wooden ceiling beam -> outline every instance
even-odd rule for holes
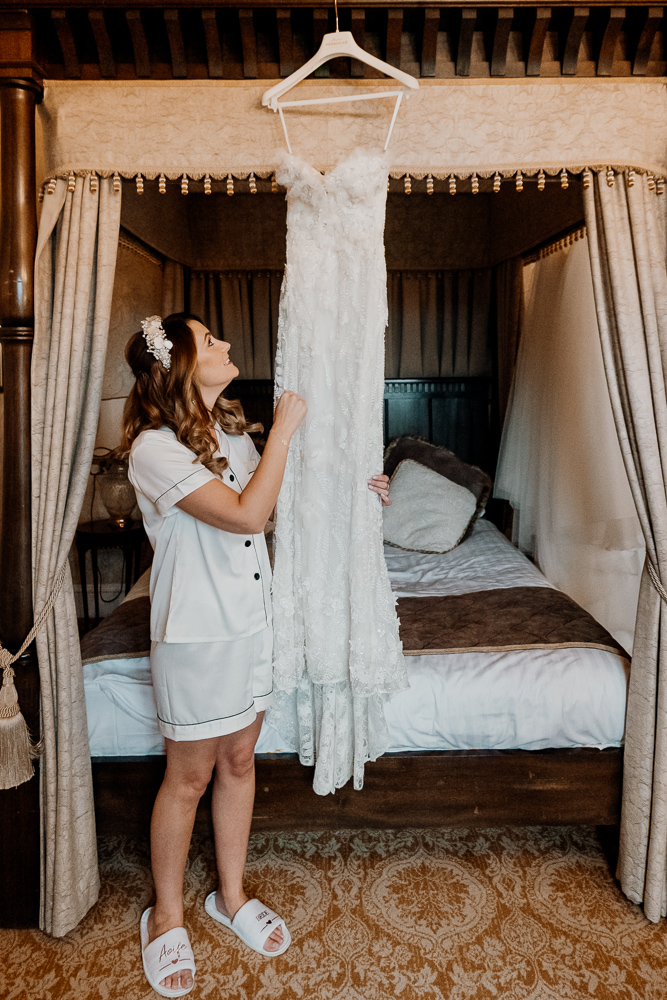
[[[365,8],[353,8],[351,12],[351,30],[356,42],[362,49],[366,48]],[[351,63],[351,76],[356,78],[365,76],[367,71],[370,67],[358,60],[352,58]]]
[[[164,19],[167,32],[172,64],[172,69],[174,78],[187,78],[187,65],[185,55],[185,49],[178,9],[171,8],[164,10]]]
[[[436,65],[438,34],[440,20],[440,7],[427,7],[424,11],[424,19],[422,33],[421,58],[421,77],[435,77]]]
[[[551,7],[538,7],[536,11],[536,17],[532,28],[526,68],[526,76],[540,76],[543,56],[544,45],[551,15]]]
[[[514,8],[504,7],[499,7],[495,29],[490,70],[490,75],[494,77],[505,77],[510,34],[514,12]]]
[[[663,19],[664,13],[664,7],[649,7],[647,13],[638,42],[632,69],[633,75],[644,76],[647,71],[651,51],[656,33]]]
[[[51,10],[51,18],[55,28],[63,56],[65,71],[66,78],[81,78],[81,69],[76,49],[75,40],[64,9]]]
[[[205,39],[207,58],[209,78],[214,79],[221,79],[223,74],[222,63],[222,53],[216,15],[215,10],[204,9],[201,13]],[[243,24],[241,20],[241,31],[243,39]],[[240,16],[245,12],[240,11]],[[251,17],[253,12],[249,12]]]
[[[448,72],[436,64],[442,24],[451,35],[457,76],[501,77],[523,71],[523,64],[510,63],[510,59],[525,59],[526,77],[541,76],[550,27],[558,31],[561,72],[566,77],[596,74],[601,77],[627,74],[631,65],[633,76],[664,74],[658,40],[663,32],[665,7],[652,7],[631,3],[604,5],[606,10],[597,12],[598,2],[582,7],[560,3],[555,6],[532,2],[532,12],[523,11],[523,0],[508,7],[481,1],[473,7],[434,0],[421,2],[419,14],[409,9],[416,5],[409,0],[397,5],[385,1],[382,15],[375,0],[348,0],[349,8],[341,7],[341,27],[350,27],[359,45],[375,51],[378,28],[387,38],[380,41],[380,55],[392,65],[429,79]],[[126,74],[121,35],[116,36],[118,16],[126,16],[138,79],[152,76],[151,58],[156,64],[171,59],[174,78],[201,77],[201,62],[207,62],[209,78],[256,78],[268,68],[259,59],[273,59],[271,74],[286,76],[294,70],[297,48],[292,29],[307,34],[311,16],[313,52],[319,48],[324,33],[333,28],[331,3],[309,0],[309,12],[303,11],[301,0],[273,0],[271,13],[255,14],[264,4],[256,0],[241,0],[243,6],[221,0],[213,7],[205,0],[173,0],[166,10],[154,0],[142,0],[146,13],[133,8],[134,0],[124,0],[125,11],[108,13],[119,6],[115,0],[63,0],[59,8],[34,14],[37,48],[46,64],[48,75],[77,79],[97,75],[113,79]],[[338,59],[319,68],[316,77],[373,77],[377,75],[369,66],[356,60]],[[267,53],[278,51],[279,66],[275,66],[276,54],[262,56],[257,26],[269,33]],[[1,5],[27,3],[30,9],[39,8],[43,0],[0,0]],[[514,31],[520,31],[520,52],[514,52]],[[486,57],[478,51],[481,35],[474,32],[483,32]],[[583,38],[593,38],[594,55],[588,54],[591,45]],[[164,75],[164,65],[152,67],[158,75]],[[309,38],[304,48],[311,50]]]
[[[618,40],[626,15],[625,7],[611,7],[608,16],[600,48],[597,65],[597,76],[611,76],[614,56]]]
[[[281,77],[288,77],[293,71],[293,41],[291,19],[291,9],[278,8],[276,11],[279,57],[279,61],[280,65],[279,70]]]
[[[401,58],[403,23],[403,8],[398,9],[389,9],[388,13],[386,39],[386,56],[385,61],[396,68],[400,68]]]
[[[150,58],[147,39],[141,18],[140,10],[126,10],[126,20],[131,38],[135,63],[135,70],[138,78],[150,78],[151,74]]]
[[[95,9],[88,11],[88,17],[95,39],[97,49],[101,75],[105,78],[114,78],[116,74],[116,69],[111,42],[102,10]]]
[[[313,53],[318,51],[325,33],[328,31],[329,23],[329,11],[322,8],[317,8],[313,10]],[[329,76],[330,68],[328,62],[315,71],[314,77],[325,77]]]
[[[576,75],[582,38],[589,15],[589,7],[574,7],[565,45],[562,66],[562,74],[568,76]]]
[[[244,76],[247,78],[258,78],[257,40],[253,12],[251,9],[243,9],[239,11],[243,59]]]
[[[238,9],[240,0],[174,0],[170,6],[181,9]],[[415,9],[433,5],[425,0],[364,0],[364,8],[369,9]],[[126,10],[163,9],[164,4],[158,0],[103,0],[104,9],[121,9]],[[53,0],[3,0],[2,7],[7,10],[50,10],[53,5]],[[331,0],[289,0],[290,8],[322,9],[332,10]],[[634,0],[620,4],[602,0],[593,0],[588,6],[595,7],[623,6],[630,7],[646,7],[645,0]],[[59,7],[63,9],[85,9],[96,5],[96,0],[61,0]],[[243,7],[275,9],[280,5],[280,0],[245,0]],[[553,6],[553,0],[515,0],[514,7],[533,8],[545,6]],[[474,9],[496,8],[498,4],[497,0],[475,0]],[[454,0],[441,0],[440,7],[457,9],[464,5]],[[573,5],[566,2],[558,4],[562,7],[569,7]],[[343,5],[338,9],[344,9]]]
[[[461,76],[468,77],[470,73],[473,37],[476,23],[477,13],[476,8],[463,8],[457,51],[456,66],[456,75]]]
[[[20,78],[32,80],[41,88],[45,74],[35,57],[35,38],[33,18],[27,11],[0,11],[0,79]]]

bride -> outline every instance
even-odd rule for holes
[[[265,710],[272,700],[272,643],[271,572],[263,531],[280,491],[291,440],[306,416],[307,406],[298,394],[285,390],[278,401],[273,422],[261,459],[247,433],[261,428],[247,423],[239,403],[226,400],[222,393],[238,373],[227,342],[215,339],[197,316],[175,314],[163,320],[150,316],[129,342],[125,355],[136,379],[124,412],[122,448],[129,453],[130,478],[135,488],[146,531],[155,552],[151,575],[151,667],[159,729],[165,738],[167,769],[155,802],[151,824],[151,861],[157,901],[141,917],[141,945],[145,974],[152,988],[162,996],[176,998],[192,991],[196,964],[183,919],[183,877],[198,801],[213,776],[212,807],[219,885],[205,900],[206,914],[265,957],[281,955],[292,941],[284,920],[263,902],[245,896],[243,877],[254,798],[254,750]],[[369,487],[388,503],[387,477],[377,475]]]

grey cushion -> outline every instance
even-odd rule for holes
[[[405,459],[397,466],[390,480],[390,496],[393,504],[384,508],[384,540],[393,546],[412,551],[439,553],[450,551],[462,541],[475,514],[477,503],[475,495],[468,489],[427,467],[410,459]]]

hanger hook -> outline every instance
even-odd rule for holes
[[[338,10],[337,0],[334,0],[335,16],[336,29],[336,33],[340,32],[339,31]]]

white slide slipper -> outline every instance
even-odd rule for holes
[[[284,920],[268,907],[256,899],[251,899],[238,910],[232,920],[221,913],[216,906],[216,891],[208,895],[205,901],[205,909],[209,916],[236,934],[248,947],[267,958],[272,958],[283,954],[291,944],[291,936]],[[278,950],[268,951],[263,947],[269,936],[280,926],[283,931],[283,944]]]
[[[184,927],[172,928],[149,943],[148,918],[151,911],[150,906],[142,915],[140,929],[143,968],[147,980],[154,991],[164,998],[181,997],[191,992],[195,985],[186,988],[174,989],[163,988],[160,984],[167,976],[186,970],[190,970],[194,979],[196,968],[193,954],[187,932]]]

